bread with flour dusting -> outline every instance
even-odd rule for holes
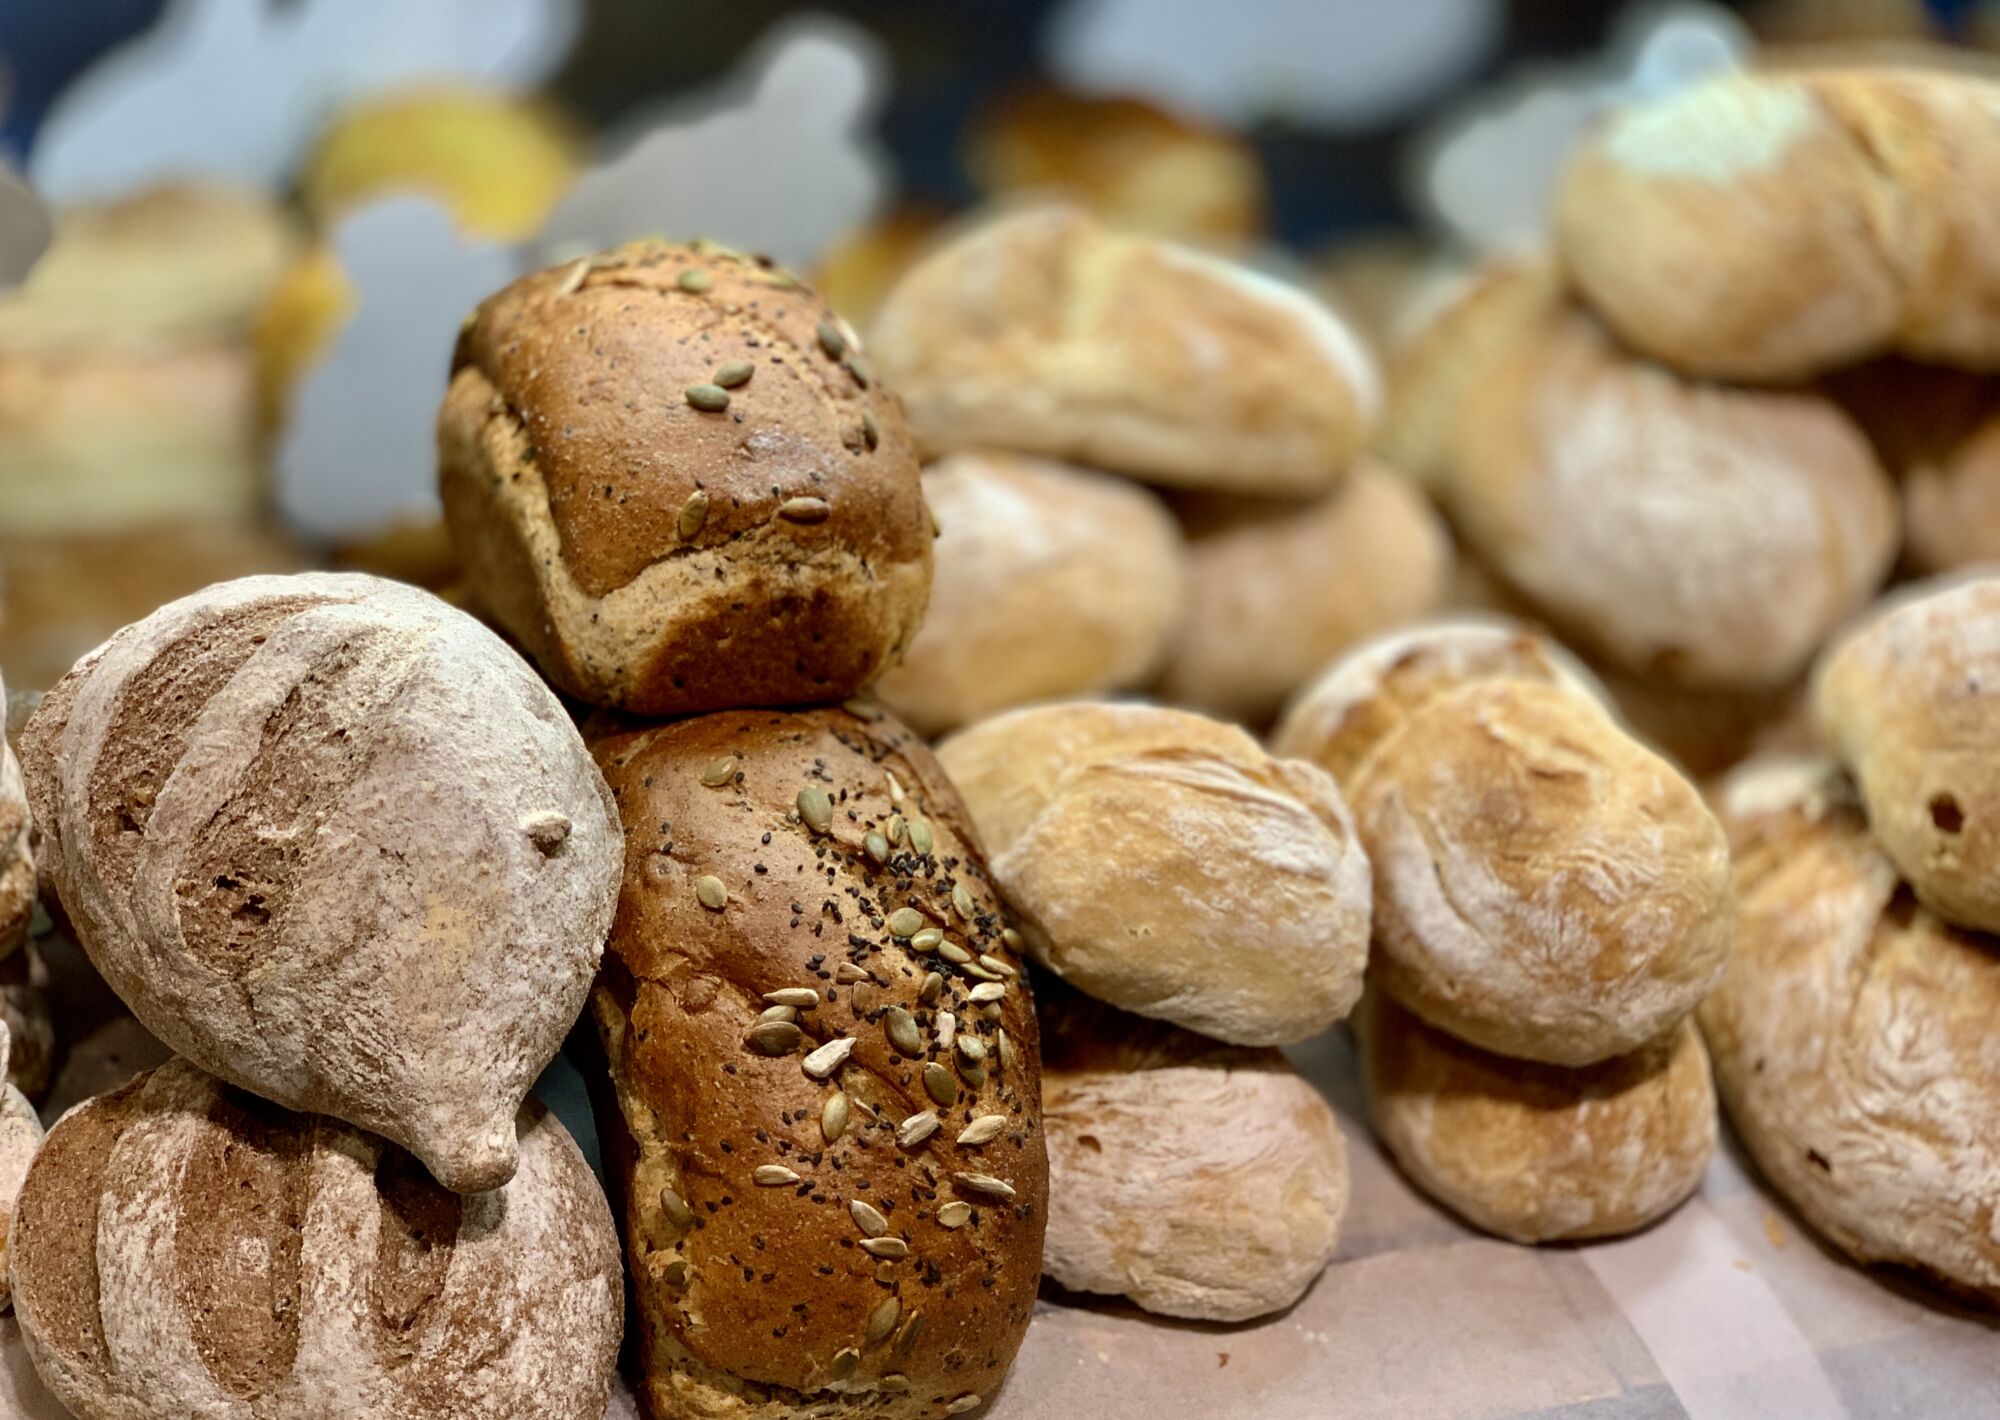
[[[44,1129],[36,1110],[22,1092],[11,1084],[0,1085],[0,1311],[11,1305],[11,1288],[7,1266],[7,1235],[22,1184],[44,1138]],[[0,1075],[11,1067],[11,1035],[4,1023],[0,1023]]]
[[[19,761],[4,734],[0,734],[0,958],[15,952],[26,943],[37,893],[37,881],[32,842],[32,817]],[[4,682],[0,680],[0,707],[7,703]]]

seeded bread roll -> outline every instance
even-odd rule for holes
[[[2000,1090],[1992,1065],[1992,1022],[2000,1005],[2000,943],[1950,926],[1917,904],[1873,837],[1849,782],[1826,760],[1775,759],[1747,764],[1731,777],[1720,798],[1737,857],[1739,943],[1721,983],[1699,1011],[1724,1104],[1761,1171],[1826,1238],[1859,1261],[1913,1267],[1990,1305],[2000,1303],[2000,1241],[1992,1226],[1994,1197],[2000,1186]]]
[[[852,331],[790,273],[717,246],[639,243],[523,278],[483,303],[462,335],[439,425],[440,484],[447,523],[477,597],[561,689],[593,703],[664,715],[731,706],[841,700],[898,660],[921,620],[931,577],[930,536],[916,464],[896,401],[874,381]]]
[[[11,1290],[7,1267],[7,1237],[19,1191],[44,1137],[44,1128],[32,1104],[13,1084],[0,1085],[0,1311],[11,1307]],[[0,1074],[11,1070],[10,1037],[5,1024],[0,1022]]]
[[[1339,485],[1378,411],[1378,377],[1365,347],[1337,316],[1297,288],[1210,256],[1154,239],[1114,233],[1075,209],[1056,207],[1015,212],[973,227],[934,251],[894,289],[876,318],[873,339],[883,375],[903,395],[918,442],[929,453],[977,447],[1008,449],[1088,463],[1159,484],[1254,495],[1314,497]]]
[[[0,734],[0,959],[17,951],[25,944],[37,894],[36,873],[32,849],[32,820],[20,765],[4,734]],[[0,681],[0,705],[5,705],[6,695],[4,681]]]
[[[166,607],[114,637],[51,691],[22,735],[23,762],[42,840],[41,865],[97,969],[151,1032],[200,1066],[289,1107],[334,1115],[405,1145],[454,1191],[494,1189],[514,1174],[514,1114],[581,1009],[614,911],[623,844],[608,792],[559,702],[518,657],[482,625],[427,594],[367,576],[314,574],[228,582]]]
[[[1469,635],[1446,625],[1404,638],[1399,652],[1364,647],[1356,668],[1337,667],[1296,708],[1275,739],[1280,750],[1309,750],[1316,739],[1307,726],[1329,722],[1324,707],[1372,684],[1322,744],[1318,762],[1340,775],[1374,871],[1375,949],[1370,973],[1384,991],[1432,1025],[1496,1053],[1575,1068],[1627,1052],[1669,1031],[1714,983],[1728,949],[1731,925],[1728,853],[1721,830],[1695,790],[1670,764],[1631,739],[1598,702],[1561,677],[1553,656],[1515,642],[1496,645],[1490,628]]]
[[[602,1194],[575,1143],[537,1104],[516,1120],[521,1168],[504,1190],[462,1198],[440,1188],[400,1149],[322,1116],[291,1115],[175,1060],[73,1110],[51,1132],[19,1192],[10,1247],[16,1310],[32,1361],[45,1384],[81,1420],[182,1420],[189,1416],[313,1420],[336,1414],[362,1420],[603,1420],[623,1319],[615,1230]]]
[[[1275,1050],[1234,1047],[1117,1010],[1043,977],[1036,986],[1044,1033],[1043,1113],[1050,1155],[1051,1209],[1043,1263],[1046,1274],[1072,1291],[1123,1294],[1150,1312],[1212,1321],[1241,1322],[1288,1307],[1301,1296],[1334,1256],[1349,1196],[1345,1145],[1330,1107]]]
[[[606,719],[593,725],[593,744],[619,803],[630,843],[619,917],[593,1006],[617,1099],[599,1112],[610,1172],[622,1190],[627,1256],[638,1303],[647,1401],[661,1420],[777,1420],[802,1415],[924,1420],[970,1409],[995,1391],[1021,1342],[1035,1299],[1048,1192],[1036,1018],[1008,924],[957,793],[911,731],[871,709],[727,712],[649,728]]]
[[[1365,460],[1355,468],[1346,486],[1312,505],[1252,503],[1239,499],[1182,508],[1190,524],[1188,609],[1157,690],[1162,697],[1221,717],[1256,724],[1268,721],[1289,694],[1358,640],[1436,611],[1445,596],[1452,555],[1450,539],[1438,514],[1410,483]]]
[[[925,496],[938,526],[937,567],[928,614],[902,664],[884,675],[877,689],[881,700],[920,732],[933,736],[1014,705],[1126,688],[1144,679],[1158,663],[1182,607],[1185,555],[1180,531],[1155,496],[1128,482],[1049,461],[1004,454],[966,453],[947,456],[924,474]]]
[[[1999,89],[1985,77],[1932,70],[1850,69],[1726,76],[1614,117],[1574,157],[1559,193],[1556,223],[1560,256],[1572,281],[1629,343],[1695,374],[1785,381],[1890,350],[1979,369],[2000,366],[2000,261],[1987,234],[2000,219],[2000,138],[1991,117]]]
[[[1072,704],[1018,710],[977,724],[942,744],[938,755],[964,796],[988,848],[995,882],[1021,918],[1022,933],[1035,960],[1083,991],[1120,1007],[1238,1044],[1271,1045],[1303,1040],[1343,1017],[1358,997],[1370,923],[1368,867],[1345,804],[1332,780],[1309,764],[1269,757],[1244,731],[1195,714],[1146,705]]]
[[[1672,1211],[1698,1188],[1717,1139],[1716,1102],[1707,1053],[1691,1018],[1633,1051],[1574,1070],[1489,1054],[1427,1024],[1373,991],[1358,1015],[1369,1109],[1375,1129],[1398,1164],[1419,1188],[1483,1230],[1524,1244],[1581,1240],[1634,1232]]]

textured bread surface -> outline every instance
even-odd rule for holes
[[[323,1116],[290,1114],[175,1060],[73,1110],[52,1130],[19,1192],[9,1250],[16,1311],[36,1372],[78,1420],[326,1420],[602,1420],[611,1390],[623,1310],[615,1230],[602,1193],[578,1149],[554,1118],[533,1104],[516,1121],[521,1168],[502,1190],[462,1197],[440,1188],[400,1149]]]
[[[1359,994],[1370,920],[1368,865],[1337,785],[1311,764],[1268,756],[1244,731],[1201,716],[1154,706],[1082,703],[1015,710],[964,730],[940,746],[939,755],[973,812],[1000,890],[1022,918],[1022,931],[1035,960],[1080,989],[1117,1006],[1240,1045],[1273,1045],[1302,1040],[1345,1016]]]
[[[995,1391],[1020,1344],[1034,1303],[1049,1197],[1035,1015],[1004,908],[988,879],[969,817],[935,760],[908,729],[871,708],[727,712],[644,728],[604,716],[591,733],[629,834],[627,868],[610,960],[592,1000],[617,1099],[599,1115],[620,1190],[649,1404],[661,1420],[868,1416],[929,1420]]]
[[[4,734],[0,734],[0,959],[15,952],[25,945],[37,894],[37,885],[32,836],[33,823],[20,764]],[[0,680],[0,705],[5,705],[6,695],[4,680]]]
[[[1142,681],[1159,662],[1184,603],[1185,558],[1181,533],[1155,495],[1127,481],[1032,457],[970,451],[945,457],[924,472],[924,493],[937,524],[936,568],[928,614],[900,665],[883,676],[876,689],[883,702],[918,731],[933,736],[1016,705],[1127,688]]]
[[[7,1234],[11,1228],[15,1204],[25,1178],[44,1138],[44,1128],[34,1107],[18,1088],[9,1083],[0,1086],[0,1311],[11,1306],[11,1285],[7,1265]],[[0,1074],[11,1069],[10,1033],[4,1023],[0,1023]]]
[[[1339,485],[1377,413],[1380,379],[1362,342],[1337,316],[1303,291],[1223,260],[1154,239],[1115,233],[1075,209],[1051,206],[1008,214],[966,230],[928,255],[891,293],[873,324],[873,342],[884,375],[903,397],[919,444],[928,454],[982,447],[1041,454],[1097,466],[1160,484],[1262,495],[1313,496]]]
[[[623,843],[608,792],[561,705],[524,662],[485,627],[427,594],[366,576],[311,574],[227,582],[170,605],[116,635],[51,691],[22,734],[23,762],[42,840],[41,865],[96,967],[152,1033],[204,1069],[291,1108],[332,1115],[404,1144],[448,1187],[469,1192],[501,1185],[514,1171],[514,1114],[582,1008],[615,906]]]
[[[439,421],[440,487],[448,525],[477,597],[561,689],[591,702],[648,714],[842,699],[898,660],[921,620],[931,576],[930,533],[914,457],[896,400],[875,379],[852,331],[789,272],[714,245],[642,242],[525,277],[481,304],[463,333]]]

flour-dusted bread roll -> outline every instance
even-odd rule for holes
[[[973,1408],[997,1389],[1025,1333],[1035,1298],[1048,1196],[1036,1021],[1014,931],[987,876],[967,813],[933,757],[908,729],[872,708],[728,712],[643,728],[608,717],[592,725],[593,745],[617,796],[630,844],[619,916],[593,1005],[616,1099],[598,1104],[609,1170],[621,1191],[650,1413],[701,1420],[785,1420],[801,1416],[929,1420]]]
[[[1160,484],[1257,495],[1312,496],[1337,487],[1377,415],[1378,374],[1360,338],[1310,294],[1259,273],[1156,239],[1113,232],[1077,210],[1055,206],[1011,213],[966,230],[920,263],[891,294],[874,322],[873,342],[883,375],[903,395],[916,439],[930,453],[973,447],[1012,449],[1094,465]]]
[[[1814,711],[1825,741],[1855,775],[1874,836],[1926,906],[1949,922],[1984,931],[2000,931],[2000,573],[1962,573],[1904,589],[1838,641],[1814,668]]]
[[[1374,873],[1374,976],[1387,993],[1431,1024],[1493,1052],[1574,1068],[1627,1052],[1668,1031],[1713,984],[1728,949],[1731,925],[1729,861],[1722,831],[1689,781],[1627,733],[1528,639],[1496,644],[1496,629],[1446,624],[1360,650],[1354,670],[1338,666],[1295,709],[1275,740],[1281,752],[1311,752],[1328,711],[1362,685],[1381,687],[1334,723],[1349,725],[1360,747],[1342,747],[1338,728],[1314,758],[1340,775]]]
[[[439,424],[441,491],[448,525],[477,597],[558,686],[582,699],[646,714],[843,699],[898,660],[921,620],[931,577],[931,538],[914,457],[896,400],[876,380],[852,330],[788,271],[714,245],[642,242],[525,277],[483,303],[462,334]]]
[[[1693,373],[1784,381],[1889,350],[1976,368],[2000,366],[2000,261],[1988,234],[2000,216],[2000,133],[1992,119],[2000,91],[1990,78],[1933,70],[1848,68],[1814,72],[1727,75],[1614,117],[1580,149],[1565,176],[1557,204],[1558,249],[1569,277],[1630,344]]]
[[[4,734],[0,732],[0,958],[19,950],[26,942],[37,893],[37,883],[32,840],[32,818],[19,762]],[[5,704],[6,695],[4,681],[0,681],[0,706]]]
[[[1127,1014],[1044,978],[1036,993],[1044,1030],[1043,1116],[1050,1156],[1051,1200],[1043,1269],[1055,1282],[1075,1291],[1122,1294],[1156,1314],[1235,1323],[1280,1310],[1297,1300],[1334,1257],[1348,1200],[1346,1149],[1331,1108],[1277,1051],[1227,1046],[1175,1027]]]
[[[995,882],[1022,919],[1021,930],[1035,959],[1085,992],[1118,1006],[1237,1044],[1270,1045],[1304,1040],[1345,1015],[1358,996],[1370,925],[1368,864],[1333,780],[1309,764],[1268,756],[1244,731],[1195,714],[1147,705],[1083,703],[1020,709],[974,725],[941,745],[939,756],[966,799],[988,851]]]
[[[1190,523],[1188,608],[1157,690],[1163,698],[1220,716],[1256,724],[1269,720],[1290,693],[1357,641],[1436,611],[1445,596],[1452,562],[1451,540],[1438,514],[1412,484],[1366,461],[1356,467],[1345,488],[1306,505],[1207,499],[1183,509]]]
[[[1691,1018],[1629,1052],[1575,1070],[1492,1055],[1430,1026],[1374,992],[1358,1014],[1369,1109],[1374,1128],[1402,1169],[1419,1188],[1485,1231],[1523,1243],[1571,1241],[1630,1233],[1664,1216],[1697,1190],[1717,1139],[1716,1100],[1707,1053]]]
[[[615,907],[623,844],[610,796],[562,706],[523,661],[485,627],[427,594],[366,576],[313,574],[225,583],[168,606],[116,635],[52,690],[22,735],[23,763],[42,840],[41,865],[96,967],[152,1033],[201,1067],[289,1107],[332,1115],[402,1143],[454,1191],[497,1188],[516,1168],[514,1114],[582,1008]]]
[[[8,1272],[6,1234],[10,1230],[15,1204],[24,1180],[45,1135],[37,1111],[20,1090],[10,1083],[0,1086],[0,1311],[11,1306],[11,1290]],[[0,1074],[11,1068],[10,1036],[4,1023],[0,1023]]]
[[[79,1420],[249,1420],[412,1420],[603,1420],[624,1316],[616,1233],[602,1193],[575,1143],[538,1104],[516,1120],[521,1169],[503,1189],[462,1198],[439,1187],[400,1149],[322,1116],[295,1115],[228,1087],[178,1059],[72,1111],[50,1133],[17,1199],[9,1257],[16,1310],[36,1371]]]
[[[1960,1291],[2000,1304],[2000,1237],[1993,1228],[1995,1190],[2000,1187],[2000,1083],[1993,1066],[1993,1021],[2000,1008],[2000,942],[1950,926],[1916,903],[1899,882],[1896,867],[1872,837],[1851,786],[1826,760],[1774,759],[1744,765],[1720,796],[1737,857],[1739,912],[1737,947],[1721,982],[1699,1011],[1724,1105],[1762,1172],[1825,1237],[1858,1260],[1918,1268]]]
[[[1154,495],[1130,482],[1071,466],[1025,456],[972,452],[947,456],[924,472],[925,496],[940,531],[929,613],[901,663],[882,678],[876,692],[887,706],[922,733],[932,736],[1015,705],[1127,688],[1141,681],[1157,666],[1180,613],[1186,589],[1181,531]]]

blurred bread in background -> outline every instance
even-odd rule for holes
[[[946,209],[921,203],[899,202],[885,213],[836,240],[814,265],[810,279],[828,303],[866,337],[870,334],[874,317],[888,294],[926,250],[950,219]]]

